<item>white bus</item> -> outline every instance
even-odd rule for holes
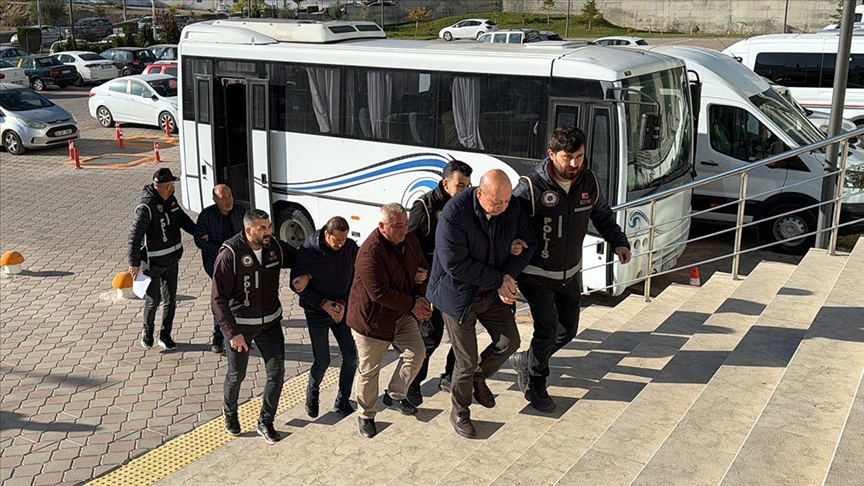
[[[578,48],[391,40],[372,22],[318,22],[270,20],[218,21],[186,26],[180,43],[182,198],[185,206],[196,212],[209,203],[214,184],[229,183],[237,200],[274,214],[275,232],[281,240],[297,244],[334,214],[348,218],[352,237],[362,242],[376,227],[379,206],[393,200],[409,207],[418,196],[435,187],[448,160],[459,159],[474,167],[474,184],[485,171],[498,167],[508,173],[514,183],[544,158],[551,128],[577,124],[588,136],[588,158],[612,206],[691,181],[694,146],[690,93],[684,63],[666,55],[589,45]],[[586,239],[583,268],[585,288],[597,289],[613,285],[612,293],[622,293],[622,283],[644,276],[647,269],[646,255],[626,266],[608,265],[613,255],[596,233]],[[655,248],[686,241],[689,231],[690,195],[686,192],[656,204],[657,221]],[[639,206],[616,215],[632,240],[635,254],[646,252],[651,210]],[[672,268],[684,249],[684,244],[654,253],[652,272]]]

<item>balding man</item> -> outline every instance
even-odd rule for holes
[[[226,184],[221,184],[214,187],[212,197],[215,204],[203,209],[198,218],[194,233],[194,240],[196,245],[201,251],[204,269],[208,276],[212,278],[215,262],[223,243],[243,230],[243,217],[246,209],[235,203],[231,189]],[[214,322],[211,351],[220,354],[224,352],[224,338],[218,323],[214,317]]]
[[[512,198],[512,187],[509,177],[502,170],[492,170],[482,176],[479,187],[467,190],[456,196],[446,205],[440,217],[436,233],[434,256],[427,298],[442,312],[456,360],[451,389],[452,409],[449,420],[460,436],[471,438],[476,436],[469,409],[473,396],[479,404],[487,408],[495,407],[495,398],[485,381],[519,348],[520,340],[514,317],[514,306],[517,294],[516,278],[529,262],[537,245],[535,236],[516,200]],[[492,337],[492,343],[478,356],[475,326],[478,320]],[[511,253],[511,243],[516,240],[524,241],[524,250],[515,255]]]

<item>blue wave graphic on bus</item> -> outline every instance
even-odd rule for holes
[[[413,154],[381,162],[347,173],[325,179],[283,184],[288,189],[296,191],[326,193],[341,190],[404,173],[415,172],[425,172],[433,174],[436,178],[428,177],[414,182],[409,192],[413,191],[422,187],[433,189],[437,186],[437,181],[448,162],[445,158],[436,154]],[[413,157],[424,157],[411,160],[405,160]]]
[[[641,219],[645,224],[650,226],[650,220],[645,213],[640,210],[636,210],[631,213],[630,218],[628,225],[630,229],[636,229],[639,224]]]
[[[421,188],[425,188],[429,190],[435,190],[438,186],[438,182],[432,180],[426,179],[428,180],[423,180],[415,182],[409,189],[409,192],[412,192],[416,190]]]

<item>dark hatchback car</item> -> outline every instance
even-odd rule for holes
[[[152,64],[156,59],[152,52],[146,48],[128,47],[119,47],[106,50],[101,53],[101,57],[113,61],[119,70],[121,76],[136,74],[142,74],[148,65]]]
[[[24,70],[29,79],[30,85],[35,91],[42,91],[47,85],[55,85],[62,89],[64,89],[75,82],[78,77],[78,71],[74,66],[63,64],[58,60],[46,55],[44,56],[29,56],[19,59],[18,66]]]

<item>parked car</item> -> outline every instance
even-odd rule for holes
[[[42,38],[42,45],[43,47],[65,38],[62,32],[58,27],[46,25],[41,26]],[[14,46],[19,46],[19,41],[17,33],[10,38],[10,44]],[[31,26],[37,28],[40,26]]]
[[[30,82],[30,86],[37,91],[42,91],[47,85],[55,85],[61,89],[64,89],[75,82],[78,77],[77,69],[73,66],[65,65],[56,59],[47,55],[34,55],[18,59],[18,66],[24,70]]]
[[[4,48],[0,49],[0,59],[8,61],[17,64],[17,60],[22,57],[31,56],[32,54],[26,50],[14,47],[9,48]]]
[[[29,81],[23,69],[16,66],[16,65],[4,60],[0,60],[0,82],[15,84],[22,86],[29,86]]]
[[[613,46],[643,46],[649,44],[643,38],[624,36],[610,36],[608,37],[599,38],[593,41],[594,45]]]
[[[113,30],[112,23],[106,18],[98,17],[79,19],[72,27],[64,30],[66,37],[72,32],[78,38],[89,40],[101,39],[111,34]]]
[[[177,77],[178,73],[178,66],[177,62],[173,61],[158,61],[146,67],[144,74],[165,74]]]
[[[112,60],[119,70],[122,76],[133,74],[139,74],[143,73],[147,65],[151,64],[157,60],[147,48],[129,47],[117,47],[102,52],[101,56],[106,59]]]
[[[52,57],[64,64],[74,66],[78,72],[78,77],[74,84],[80,86],[86,83],[100,83],[107,80],[113,79],[119,76],[119,71],[112,61],[106,59],[93,52],[83,51],[68,51],[52,55]]]
[[[538,42],[542,40],[539,31],[532,29],[502,29],[494,32],[482,34],[476,39],[480,42],[502,44],[518,44],[534,42]]]
[[[147,47],[153,53],[154,57],[158,60],[164,60],[168,61],[177,60],[178,56],[178,46],[175,44],[158,44]]]
[[[27,149],[47,148],[64,144],[69,140],[79,138],[79,132],[76,119],[68,112],[29,88],[9,83],[0,83],[0,137],[7,152],[13,155],[23,154]]]
[[[91,89],[89,96],[89,113],[104,127],[109,128],[114,126],[115,121],[155,125],[163,131],[169,122],[173,132],[177,131],[178,108],[177,99],[177,79],[173,76],[162,74],[130,75],[113,80]]]
[[[137,24],[138,30],[142,29],[145,25],[149,25],[152,30],[153,24],[153,19],[150,15],[139,18]]]
[[[125,32],[120,32],[118,33],[113,33],[105,37],[96,42],[97,45],[105,46],[108,45],[115,45],[117,38],[125,38]]]
[[[449,41],[456,39],[476,39],[481,35],[488,32],[493,32],[498,30],[498,26],[494,21],[487,19],[466,19],[444,28],[439,31],[439,38]]]
[[[550,31],[540,31],[541,41],[564,41],[564,39],[558,34],[554,32]]]

